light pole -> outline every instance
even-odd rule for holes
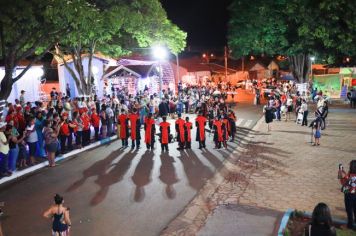
[[[153,55],[157,60],[158,58],[159,64],[159,70],[160,88],[160,99],[162,99],[162,87],[163,89],[162,82],[163,73],[162,70],[161,61],[163,61],[167,56],[167,51],[164,47],[160,46],[155,46],[152,48],[153,54]]]
[[[315,60],[315,56],[311,56],[310,58],[311,66],[311,76],[310,80],[312,81],[313,77],[313,70],[312,65],[313,67],[313,63]]]

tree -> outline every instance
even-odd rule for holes
[[[298,82],[302,83],[307,81],[307,76],[310,70],[310,55],[314,55],[331,63],[336,56],[343,55],[354,56],[356,53],[355,39],[356,27],[356,13],[355,5],[349,0],[334,1],[330,0],[317,1],[307,0],[258,0],[251,3],[245,0],[235,0],[229,8],[231,14],[231,18],[229,24],[229,33],[228,37],[229,45],[235,56],[242,56],[250,54],[265,54],[272,55],[281,54],[287,56],[291,70]]]
[[[76,19],[73,15],[78,4],[82,4],[83,0],[73,0],[69,1],[55,0],[19,0],[15,1],[7,0],[0,1],[0,41],[1,45],[0,50],[1,58],[4,64],[5,70],[5,74],[1,81],[0,88],[0,99],[5,99],[11,94],[12,85],[22,77],[34,63],[40,59],[54,44],[58,39],[59,35],[67,33],[71,31],[76,23]],[[13,72],[20,61],[28,58],[29,63],[23,71],[15,77]],[[61,18],[54,17],[61,15]]]
[[[79,93],[82,95],[90,95],[92,91],[92,77],[91,64],[93,55],[97,52],[113,57],[121,56],[130,53],[130,48],[135,47],[146,47],[151,45],[156,42],[165,44],[175,53],[182,51],[185,46],[186,33],[183,32],[169,21],[165,12],[158,0],[136,0],[132,1],[120,0],[92,0],[86,5],[81,7],[78,13],[81,19],[82,24],[74,31],[60,38],[60,43],[56,45],[56,49],[53,54],[61,59],[74,80]],[[82,57],[84,55],[88,56],[87,75],[84,74],[84,69]],[[74,63],[74,70],[69,66],[66,59],[67,54]]]

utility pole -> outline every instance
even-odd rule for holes
[[[227,46],[224,47],[224,52],[225,66],[225,82],[227,82],[227,62],[228,58],[226,57],[228,57]]]

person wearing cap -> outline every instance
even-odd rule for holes
[[[8,169],[8,163],[9,149],[9,145],[8,138],[5,133],[7,123],[5,122],[0,122],[0,177],[9,176],[12,174]]]

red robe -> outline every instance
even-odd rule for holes
[[[91,129],[90,128],[90,119],[88,115],[87,114],[83,114],[85,115],[80,117],[80,118],[82,121],[83,127],[83,131]]]
[[[170,123],[166,122],[162,122],[160,123],[161,131],[161,143],[164,144],[168,144],[169,142],[169,135],[168,128],[170,127]]]
[[[136,140],[136,135],[137,137],[136,131],[136,127],[137,121],[139,118],[138,114],[130,114],[129,117],[131,128],[131,138],[132,140]]]
[[[127,137],[127,131],[126,133],[127,128],[127,124],[126,122],[128,118],[128,116],[124,114],[122,114],[118,116],[118,120],[120,125],[120,138],[122,139],[126,139]]]
[[[223,123],[219,120],[215,120],[213,123],[214,127],[215,126],[214,128],[216,129],[215,132],[217,132],[217,140],[214,141],[222,142],[223,140],[222,124]]]
[[[145,143],[150,144],[151,144],[152,138],[152,128],[154,124],[155,126],[155,122],[154,119],[150,118],[148,118],[146,117],[144,122],[145,126]]]
[[[180,142],[185,142],[184,129],[184,125],[185,121],[183,119],[179,118],[180,119],[176,120],[176,125],[178,129]]]
[[[184,125],[186,130],[185,131],[187,135],[186,134],[187,140],[187,142],[191,142],[191,135],[192,123],[190,122],[185,122],[185,123]]]
[[[92,113],[91,118],[91,122],[94,128],[95,127],[99,127],[100,123],[100,116],[96,113]]]
[[[200,137],[199,141],[204,141],[205,139],[205,126],[207,119],[203,116],[198,116],[196,119],[197,126],[199,130],[199,139]]]
[[[230,132],[230,127],[228,119],[223,119],[222,122],[225,126],[224,129],[225,127],[225,135],[224,139],[227,140],[228,140],[228,137],[231,131]]]

